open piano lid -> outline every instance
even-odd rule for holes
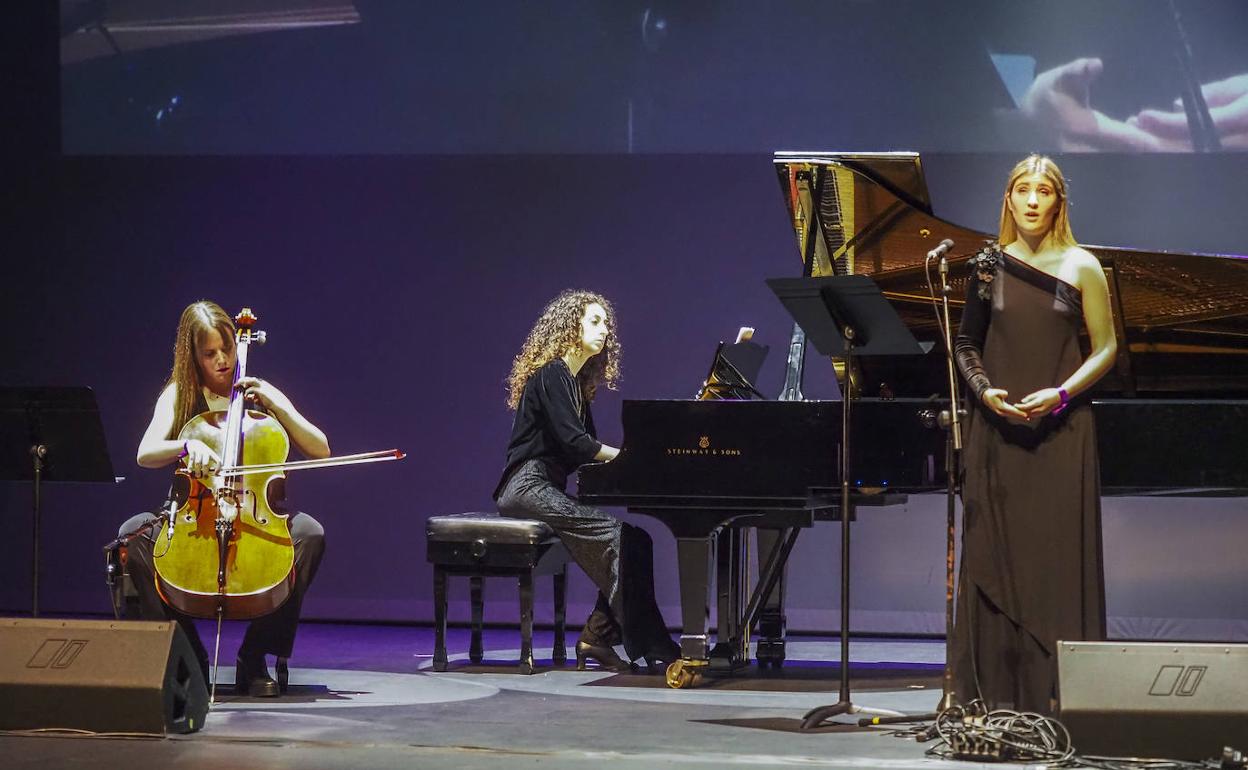
[[[774,164],[790,221],[797,226],[799,255],[813,263],[808,272],[816,275],[849,272],[872,276],[918,339],[937,342],[939,336],[924,274],[924,255],[945,237],[956,243],[950,254],[951,309],[956,329],[966,291],[967,269],[962,265],[995,235],[949,223],[933,214],[918,153],[775,152]],[[1109,281],[1120,353],[1114,370],[1097,385],[1101,395],[1188,394],[1248,395],[1248,257],[1084,246],[1099,258]],[[932,355],[916,363],[863,363],[865,395],[874,395],[886,385],[895,395],[941,393],[942,363]]]

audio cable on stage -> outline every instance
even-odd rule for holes
[[[989,710],[982,701],[976,700],[964,705],[954,706],[935,715],[919,715],[896,718],[883,717],[860,720],[860,725],[883,726],[904,722],[927,722],[888,731],[887,735],[924,742],[938,740],[925,752],[929,756],[965,761],[998,762],[1042,762],[1051,766],[1095,768],[1099,770],[1248,770],[1248,756],[1227,746],[1220,758],[1197,762],[1158,758],[1086,756],[1078,754],[1065,727],[1056,719],[1035,713],[1003,709]]]

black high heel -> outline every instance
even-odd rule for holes
[[[600,668],[617,673],[628,673],[633,671],[632,664],[621,659],[611,646],[603,645],[598,645],[578,640],[575,649],[578,671],[586,671],[586,660],[591,659],[597,662]]]
[[[655,645],[643,657],[648,674],[665,674],[671,663],[681,659],[681,653],[679,645],[669,639]]]
[[[279,683],[269,676],[263,654],[257,657],[250,654],[240,653],[236,660],[235,685],[235,690],[237,694],[260,698],[277,697],[280,693]]]
[[[287,659],[279,656],[276,661],[275,668],[275,672],[279,693],[284,695],[288,692],[289,676],[289,672]]]

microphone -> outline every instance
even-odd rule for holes
[[[954,242],[950,239],[946,238],[939,243],[936,247],[927,253],[927,260],[937,259],[935,258],[943,257],[946,252],[954,246]]]

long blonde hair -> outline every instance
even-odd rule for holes
[[[1003,196],[999,228],[999,243],[1004,247],[1018,239],[1016,224],[1009,205],[1012,190],[1018,179],[1026,175],[1037,173],[1043,175],[1053,187],[1058,198],[1056,203],[1057,207],[1048,236],[1056,244],[1067,247],[1078,245],[1070,228],[1067,186],[1063,174],[1051,158],[1037,154],[1032,154],[1020,161],[1011,171]]]
[[[196,415],[196,407],[203,385],[198,364],[197,349],[204,336],[214,329],[220,336],[227,351],[232,350],[235,343],[235,326],[230,316],[216,303],[206,300],[200,300],[186,307],[182,314],[177,328],[172,369],[166,387],[171,383],[175,385],[175,418],[168,439],[176,438],[187,422]]]
[[[581,323],[588,305],[596,303],[602,306],[607,314],[608,334],[602,351],[590,358],[577,374],[577,380],[585,403],[591,402],[600,383],[614,390],[620,376],[620,349],[616,328],[617,323],[614,309],[605,298],[595,292],[568,289],[562,292],[545,306],[515,358],[507,381],[508,393],[507,406],[513,410],[517,408],[525,385],[531,376],[547,363],[579,348],[582,337]]]

